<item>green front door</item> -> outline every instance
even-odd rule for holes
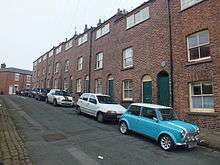
[[[113,97],[113,80],[109,80],[108,83],[108,95],[112,97]]]
[[[146,103],[152,103],[152,81],[145,81],[147,82],[143,82],[143,102]]]
[[[169,82],[169,76],[162,76],[160,77],[159,75],[158,80],[158,100],[160,105],[162,105],[169,106],[170,104],[170,97]]]

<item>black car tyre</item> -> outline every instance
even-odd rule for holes
[[[127,125],[126,122],[122,121],[121,123],[120,121],[119,127],[119,131],[123,134],[128,134],[128,132],[129,130]]]
[[[165,135],[165,134],[161,136],[159,140],[160,147],[164,150],[166,151],[170,151],[173,150],[174,146],[174,143],[172,139],[169,135]]]
[[[57,100],[55,98],[53,101],[53,105],[56,106],[57,106]]]
[[[99,112],[97,115],[97,121],[101,123],[104,122],[104,116],[102,112]]]

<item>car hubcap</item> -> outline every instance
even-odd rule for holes
[[[163,149],[168,150],[171,146],[171,142],[170,138],[169,138],[165,136],[163,138],[162,136],[161,143],[162,148],[165,148]]]
[[[121,123],[120,129],[123,134],[127,132],[127,127],[125,123]]]

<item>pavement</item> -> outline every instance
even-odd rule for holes
[[[8,112],[1,99],[0,102],[0,152],[0,165],[25,165],[30,165],[32,164],[30,161],[26,151],[24,147],[24,145],[11,119],[8,114]]]
[[[77,115],[73,109],[74,108],[55,107],[49,104],[43,102],[39,102],[34,99],[16,96],[0,96],[0,100],[3,100],[7,107],[7,111],[16,127],[18,133],[21,138],[32,163],[38,165],[144,165],[148,164],[157,165],[163,164],[164,165],[176,164],[181,165],[190,164],[197,165],[218,165],[220,161],[220,153],[216,149],[199,146],[193,149],[177,148],[172,152],[167,152],[162,150],[155,141],[149,139],[135,133],[131,133],[128,135],[123,135],[119,133],[118,126],[116,122],[108,122],[103,124],[99,123],[92,117],[85,115]]]

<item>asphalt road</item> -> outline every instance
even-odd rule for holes
[[[156,164],[169,165],[173,164],[184,165],[188,164],[197,165],[219,165],[220,161],[220,153],[210,149],[198,146],[197,148],[191,149],[179,148],[172,152],[168,152],[161,150],[157,143],[142,136],[137,134],[123,135],[120,134],[117,123],[110,122],[103,124],[98,123],[94,118],[84,115],[79,116],[74,112],[73,108],[54,107],[54,106],[28,98],[16,96],[4,96],[4,99],[9,109],[10,113],[17,128],[24,141],[30,157],[33,163],[37,165],[148,165],[146,164],[152,165]]]

